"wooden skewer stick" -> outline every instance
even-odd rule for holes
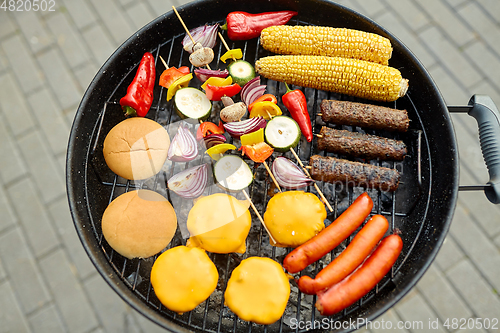
[[[270,169],[266,161],[263,162],[263,163],[266,169],[273,181],[275,185],[279,191],[279,192],[283,192],[282,191],[278,183]]]
[[[319,138],[323,138],[323,135],[319,134],[315,134],[315,136]]]
[[[161,61],[162,61],[162,62],[166,69],[170,68],[169,67],[165,61],[161,56],[159,56]]]
[[[317,116],[322,116],[324,114],[320,113],[317,113]]]
[[[331,212],[333,212],[333,209],[326,198],[325,197],[321,190],[320,190],[318,185],[317,186],[316,182],[313,183],[316,190],[317,190],[323,201]],[[305,167],[299,157],[296,153],[293,148],[290,148],[290,150],[295,157],[298,162],[303,169],[306,175],[310,178],[311,178],[311,176],[307,169],[307,167]]]
[[[173,10],[177,16],[182,25],[186,31],[191,40],[194,46],[196,43],[194,39],[190,33],[189,30],[182,19],[180,15],[176,9],[175,6],[172,6]],[[206,67],[210,70],[210,67],[207,63]]]
[[[245,190],[242,190],[242,191],[246,198],[249,202],[252,208],[262,224],[269,236],[271,240],[274,244],[278,244],[277,243],[272,236],[265,223],[262,217],[253,203],[251,199]]]

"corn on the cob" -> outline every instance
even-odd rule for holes
[[[260,42],[265,49],[278,54],[303,55],[312,55],[333,56],[358,59],[374,62],[387,65],[392,53],[392,48],[390,40],[379,35],[358,30],[317,26],[272,26],[264,29],[261,33]]]
[[[337,57],[317,56],[296,56],[287,55],[283,56],[270,56],[259,59],[255,64],[256,72],[269,79],[306,87],[335,92],[378,101],[394,101],[405,94],[408,87],[408,80],[402,78],[400,71],[391,67],[361,60]]]

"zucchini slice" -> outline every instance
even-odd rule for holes
[[[277,116],[270,120],[267,124],[264,132],[267,143],[273,147],[277,151],[281,152],[285,152],[294,147],[298,144],[300,140],[301,134],[300,128],[295,120],[289,117],[285,116]]]
[[[225,155],[217,161],[214,167],[214,173],[216,184],[230,191],[239,191],[249,186],[253,180],[253,175],[251,170],[247,163],[241,158],[235,155]]]
[[[186,87],[178,90],[174,97],[175,110],[176,109],[182,119],[188,118],[205,120],[209,118],[212,108],[212,104],[208,98],[206,97],[205,93],[198,89],[191,87]]]
[[[242,60],[237,60],[228,65],[227,69],[229,73],[233,80],[233,83],[236,83],[242,87],[249,81],[255,77],[255,71],[253,65],[246,61]]]

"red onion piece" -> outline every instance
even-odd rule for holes
[[[212,48],[215,46],[217,38],[218,24],[213,25],[206,25],[195,28],[189,31],[195,43],[201,43],[203,47]],[[193,43],[191,39],[187,33],[182,42],[184,49],[191,54],[193,51]]]
[[[170,144],[167,156],[168,159],[175,162],[187,162],[193,160],[198,155],[198,151],[196,139],[188,128],[181,124],[179,127],[177,132]]]
[[[218,134],[209,134],[211,135],[207,135],[204,139],[205,148],[208,149],[218,144],[221,144],[226,142],[226,138],[224,135]]]
[[[260,82],[260,76],[257,76],[248,82],[244,85],[241,91],[241,98],[242,100],[247,106],[254,102],[257,99],[263,95],[267,87],[266,85],[261,85]]]
[[[307,186],[314,182],[312,179],[306,176],[299,166],[298,166],[287,158],[281,156],[276,158],[273,162],[271,169],[274,176],[279,185],[284,188],[289,189],[295,189]]]
[[[199,197],[204,191],[206,187],[208,178],[207,168],[207,164],[203,164],[185,170],[178,173],[173,176],[168,180],[167,184],[168,188],[180,196],[187,199]]]
[[[242,121],[236,122],[231,122],[223,124],[226,131],[233,137],[238,138],[242,135],[250,133],[255,131],[261,128],[265,128],[267,122],[264,118],[259,116],[259,117],[250,118]]]
[[[211,70],[203,68],[198,68],[194,70],[194,72],[196,76],[201,82],[205,82],[208,78],[212,77],[216,77],[225,78],[229,75],[229,73],[227,69],[221,70]]]

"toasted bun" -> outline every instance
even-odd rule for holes
[[[104,140],[103,153],[106,163],[111,170],[118,175],[126,179],[133,180],[139,180],[148,178],[154,176],[159,172],[166,160],[170,143],[170,139],[167,131],[158,123],[147,118],[137,117],[132,117],[121,122],[111,129]]]
[[[163,196],[156,192],[149,190],[139,190],[125,193],[114,199],[106,209],[102,218],[102,231],[105,238],[109,245],[117,252],[123,256],[130,259],[135,258],[146,258],[156,254],[166,247],[174,236],[177,226],[177,219],[176,214],[172,206]]]

